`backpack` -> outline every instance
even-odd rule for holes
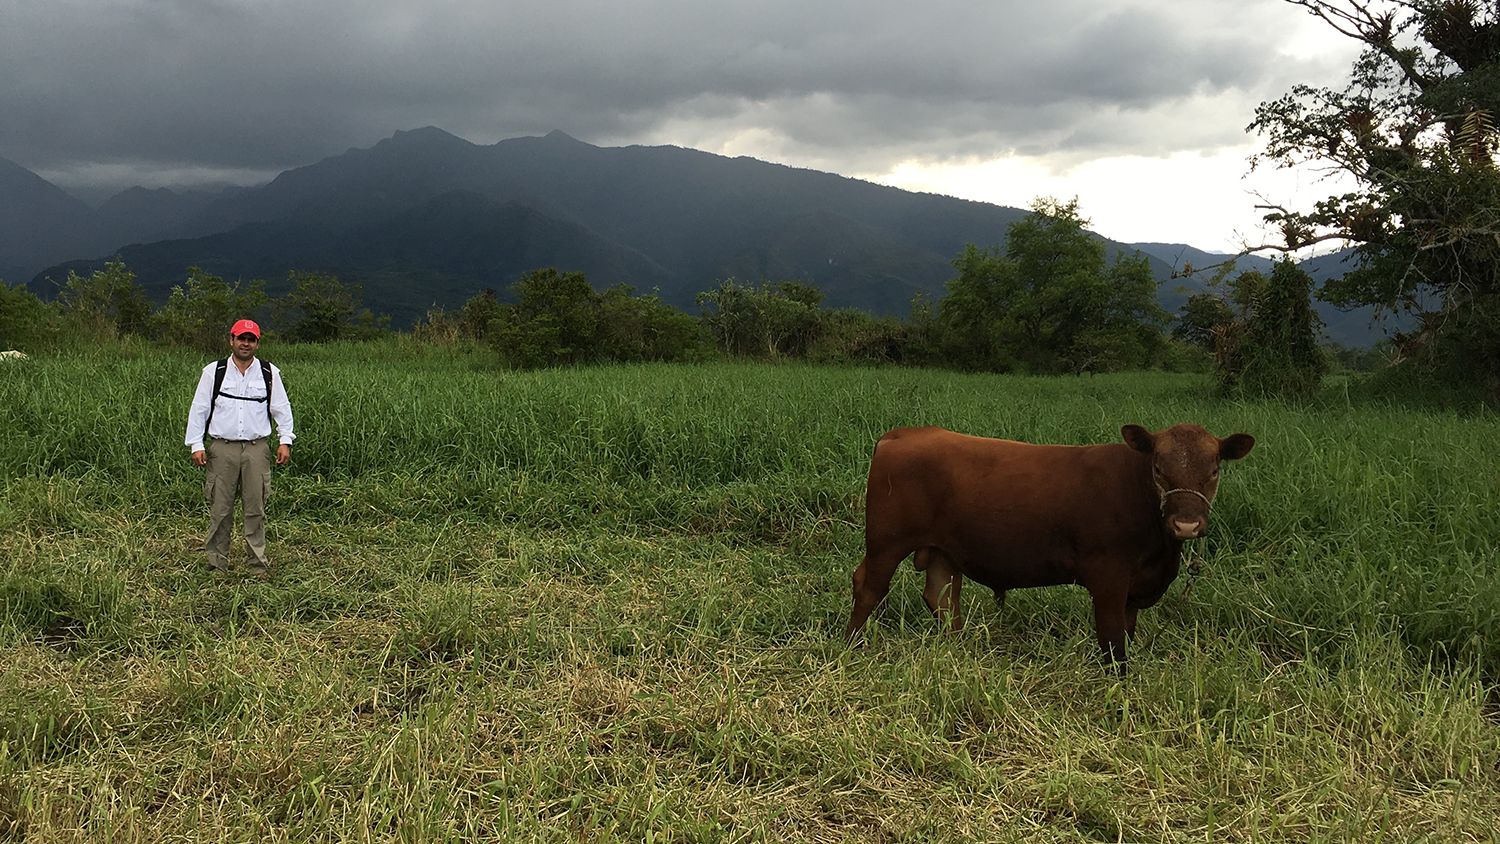
[[[269,403],[273,379],[271,365],[263,359],[259,361],[266,388],[266,394],[265,398],[240,396],[221,392],[221,388],[227,371],[228,358],[220,358],[216,365],[208,415],[205,421],[204,440],[209,439],[208,431],[212,418],[217,398],[221,396],[242,401],[265,402],[267,414],[268,423],[273,422]]]

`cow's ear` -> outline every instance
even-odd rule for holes
[[[1124,441],[1134,449],[1140,452],[1148,454],[1153,451],[1154,439],[1151,433],[1139,425],[1131,424],[1122,427],[1121,432]]]
[[[1220,453],[1221,459],[1230,460],[1235,460],[1243,457],[1251,451],[1255,444],[1255,439],[1250,435],[1243,433],[1236,433],[1220,441]]]

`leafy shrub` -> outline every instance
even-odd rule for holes
[[[1312,278],[1286,258],[1276,264],[1269,279],[1254,271],[1242,273],[1230,282],[1231,298],[1236,308],[1233,319],[1216,327],[1216,354],[1218,384],[1226,393],[1303,398],[1317,391],[1329,364],[1317,341],[1322,324],[1311,304]]]

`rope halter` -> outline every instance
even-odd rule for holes
[[[1176,488],[1160,493],[1160,506],[1162,514],[1165,515],[1165,511],[1167,504],[1167,500],[1171,495],[1179,493],[1185,493],[1195,495],[1201,499],[1207,508],[1211,511],[1212,504],[1209,498],[1202,493],[1196,490],[1188,488]]]

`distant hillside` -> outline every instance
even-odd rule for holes
[[[460,304],[486,284],[498,287],[537,267],[566,265],[596,278],[631,278],[649,289],[667,280],[667,273],[640,254],[601,238],[571,222],[555,220],[525,206],[494,201],[474,193],[452,191],[380,221],[341,229],[284,221],[243,224],[226,233],[121,248],[118,256],[142,279],[158,280],[147,286],[155,292],[182,281],[184,267],[195,266],[227,278],[262,278],[272,296],[285,293],[289,269],[335,273],[342,279],[362,283],[367,305],[406,324],[423,315],[431,303]],[[88,273],[96,262],[82,261],[60,265],[56,271]]]
[[[827,173],[667,146],[600,148],[558,132],[480,146],[427,126],[284,173],[262,187],[210,193],[133,189],[110,199],[95,213],[75,201],[71,214],[81,226],[56,226],[62,243],[50,251],[50,263],[30,277],[37,292],[46,294],[71,269],[86,273],[114,254],[124,258],[154,301],[162,301],[194,265],[232,280],[262,278],[275,293],[291,270],[318,270],[363,284],[366,301],[404,326],[436,304],[452,308],[485,287],[503,291],[524,272],[544,266],[584,271],[598,288],[625,283],[693,311],[695,295],[724,279],[805,281],[825,291],[827,305],[902,315],[918,291],[939,299],[953,274],[952,261],[966,245],[1003,246],[1009,226],[1027,211],[887,187]],[[1173,312],[1202,282],[1169,277],[1188,253],[1196,266],[1208,253],[1168,244],[1105,244],[1112,254],[1140,249],[1161,281],[1160,302]],[[0,240],[0,263],[37,270],[35,254],[14,258]]]
[[[567,225],[577,234],[576,248],[560,240],[545,252],[560,270],[584,270],[598,287],[627,282],[642,291],[657,289],[672,304],[692,308],[695,295],[725,278],[806,280],[826,291],[828,304],[902,313],[917,290],[939,294],[952,273],[951,261],[966,243],[999,244],[1021,210],[887,188],[835,175],[672,147],[598,148],[559,133],[478,146],[434,128],[398,133],[368,149],[359,149],[284,173],[264,187],[217,198],[171,224],[175,238],[120,250],[153,297],[162,297],[193,263],[232,278],[258,276],[273,281],[317,256],[321,268],[361,282],[400,320],[423,313],[433,302],[428,284],[402,285],[399,277],[441,278],[454,295],[507,286],[529,267],[501,261],[483,265],[432,248],[430,241],[440,231],[443,241],[481,244],[493,255],[526,255],[537,234],[445,207],[441,226],[423,225],[435,200],[463,193]],[[381,259],[356,254],[368,231],[382,231]],[[330,241],[313,250],[308,241]],[[41,275],[62,274],[61,265]]]
[[[134,187],[115,195],[103,203],[94,214],[101,238],[110,249],[129,244],[156,241],[178,236],[193,221],[199,219],[224,195],[206,192],[177,192],[166,188],[152,189]]]
[[[85,204],[28,170],[0,157],[0,278],[15,282],[24,281],[38,268],[57,261],[79,256],[79,249],[91,251],[105,247],[93,236],[93,211]]]

